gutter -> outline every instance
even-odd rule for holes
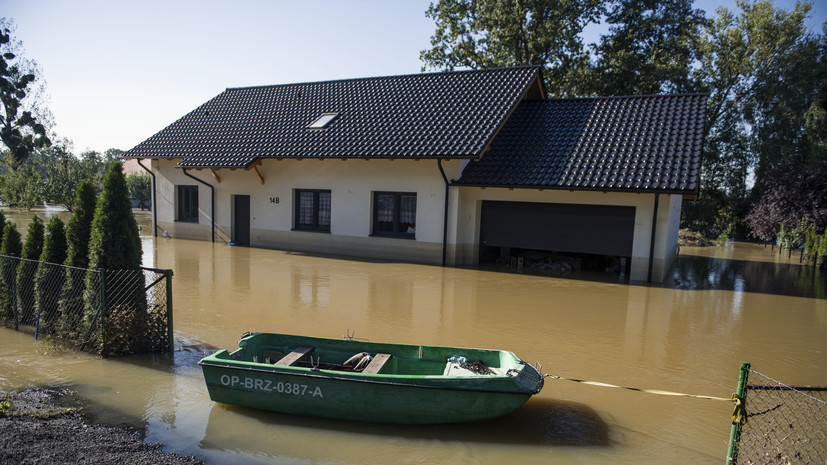
[[[153,237],[157,237],[157,219],[156,196],[156,177],[154,173],[148,168],[141,164],[141,159],[136,159],[138,165],[146,171],[148,172],[151,177],[152,191],[151,203],[153,222]]]
[[[448,218],[449,196],[449,190],[450,184],[442,165],[442,159],[437,159],[439,170],[445,184],[445,195],[444,208],[443,229],[442,252],[442,266],[445,267],[447,262],[447,240]]]
[[[615,188],[593,187],[548,185],[504,184],[461,183],[455,182],[452,186],[461,187],[466,187],[487,188],[492,189],[496,188],[507,189],[523,189],[546,190],[578,191],[608,193],[621,193],[650,194],[655,193],[653,189],[631,189]],[[677,190],[665,189],[656,191],[657,194],[673,195],[690,196],[697,195],[697,191]]]
[[[183,174],[188,177],[200,183],[205,185],[210,188],[211,192],[211,224],[212,242],[215,243],[215,221],[214,217],[215,203],[215,197],[214,186],[192,175],[187,172],[187,168],[182,168]]]

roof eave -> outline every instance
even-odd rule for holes
[[[553,190],[578,191],[585,191],[609,193],[663,194],[670,195],[694,196],[696,199],[698,194],[697,190],[663,189],[653,189],[639,188],[635,189],[594,187],[570,186],[548,185],[529,185],[507,184],[495,184],[463,183],[453,182],[450,186],[461,187],[494,188],[517,189]]]

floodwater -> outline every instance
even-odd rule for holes
[[[55,351],[26,334],[0,328],[0,390],[59,385],[74,390],[95,420],[144,428],[146,441],[163,443],[166,451],[198,456],[210,463],[440,464],[562,463],[724,463],[733,404],[729,401],[670,396],[578,383],[571,378],[624,386],[727,398],[736,390],[740,361],[751,361],[753,369],[791,385],[827,385],[827,277],[791,258],[759,245],[735,243],[707,248],[683,248],[673,275],[662,285],[546,277],[396,263],[354,260],[173,239],[143,237],[145,266],[174,270],[175,357],[161,355],[102,360],[82,354]],[[394,426],[306,418],[216,404],[209,399],[196,361],[216,348],[233,348],[244,331],[266,331],[337,337],[348,334],[377,341],[507,349],[529,362],[540,361],[543,372],[566,379],[547,379],[543,391],[514,413],[497,420],[472,425]],[[149,214],[139,215],[144,235],[151,232]],[[25,218],[5,212],[21,224]]]

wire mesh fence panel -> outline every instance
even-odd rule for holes
[[[172,346],[171,271],[141,268],[130,270],[91,270],[0,255],[0,324],[20,330],[33,332],[37,338],[45,336],[57,342],[104,356],[119,356],[137,353],[168,351]]]
[[[152,352],[172,351],[172,314],[171,289],[171,278],[172,274],[170,270],[144,269],[142,271],[144,275],[145,289],[147,304],[148,321],[146,338],[147,342],[147,351]]]
[[[801,386],[789,386],[773,379],[752,369],[745,399],[746,419],[738,436],[734,464],[827,464],[827,387]]]
[[[16,270],[19,263],[19,258],[0,255],[0,321],[4,326],[18,328],[19,324],[18,319],[16,299]]]

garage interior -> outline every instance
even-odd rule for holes
[[[599,273],[614,279],[627,280],[630,274],[635,215],[635,207],[623,206],[497,201],[482,201],[481,209],[479,259],[480,267],[514,272],[552,276],[565,276],[584,273],[593,274]]]

